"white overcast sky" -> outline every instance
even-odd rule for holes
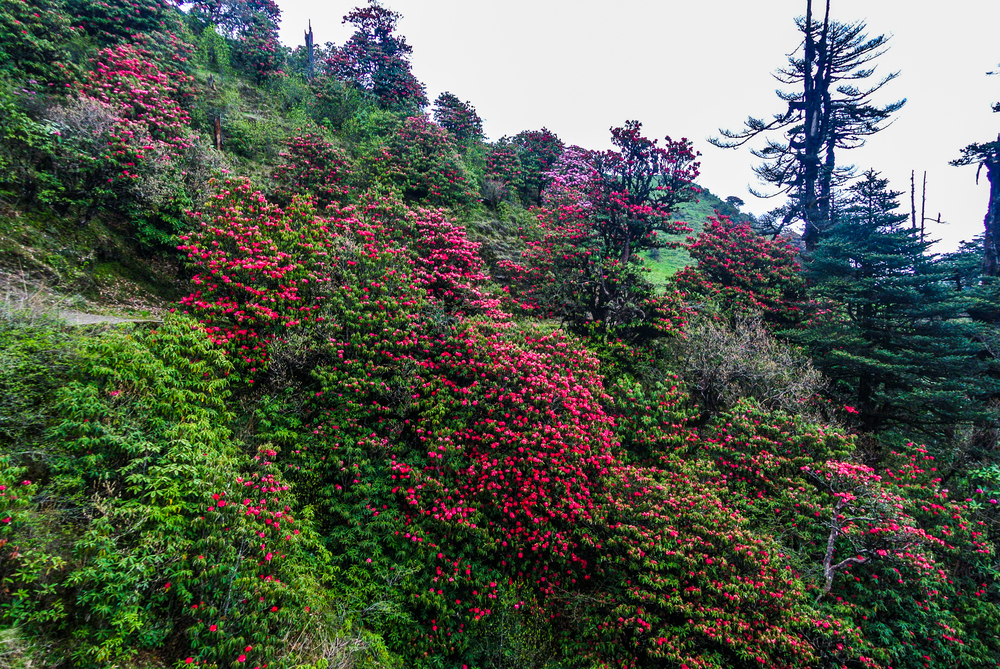
[[[413,48],[413,72],[426,86],[430,100],[446,90],[474,104],[491,139],[545,126],[566,142],[594,149],[610,148],[609,128],[632,118],[643,122],[646,137],[688,137],[703,154],[700,183],[722,198],[734,194],[746,200],[748,210],[761,214],[779,203],[774,200],[758,200],[747,192],[748,185],[758,186],[751,167],[757,162],[746,149],[720,150],[706,143],[721,128],[739,129],[748,115],[767,118],[784,108],[774,93],[779,84],[770,76],[800,41],[792,19],[805,12],[805,0],[604,0],[383,0],[384,5],[402,14],[399,31]],[[1000,114],[991,114],[990,104],[1000,100],[1000,77],[985,76],[1000,63],[1000,46],[994,36],[1000,21],[1000,2],[989,0],[910,1],[906,0],[833,0],[832,17],[842,22],[867,21],[869,35],[891,34],[891,49],[877,61],[877,74],[900,70],[900,77],[883,89],[879,102],[909,99],[892,126],[870,139],[865,147],[839,155],[841,162],[881,171],[903,195],[901,210],[909,211],[909,172],[917,169],[918,195],[924,169],[928,172],[927,216],[942,215],[948,226],[928,225],[943,251],[980,232],[989,193],[984,173],[975,184],[975,167],[956,168],[947,165],[967,143],[993,140],[1000,129]],[[316,42],[342,44],[353,30],[340,22],[345,14],[364,0],[277,0],[282,10],[282,41],[291,47],[303,43],[303,29],[311,18]]]

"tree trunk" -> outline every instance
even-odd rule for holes
[[[829,25],[829,0],[826,4],[826,11],[818,44],[813,34],[812,1],[808,0],[804,59],[804,127],[805,133],[803,150],[802,197],[800,204],[805,222],[803,237],[807,251],[812,251],[820,239],[824,227],[823,214],[824,207],[820,201],[821,179],[821,166],[820,153],[825,143],[831,109],[824,99],[829,87],[827,81],[830,55],[827,40]]]
[[[984,242],[984,274],[988,276],[1000,276],[1000,266],[997,261],[1000,256],[1000,136],[998,136],[997,145],[991,153],[983,162],[987,172],[987,177],[990,184],[990,193],[988,207],[984,222],[985,231]]]

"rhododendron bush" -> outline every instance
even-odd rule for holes
[[[524,230],[521,236],[526,247],[517,261],[501,260],[500,267],[509,277],[509,290],[514,303],[530,313],[561,320],[580,333],[592,332],[601,335],[612,334],[634,342],[641,342],[675,333],[686,321],[688,310],[676,292],[658,293],[645,276],[646,270],[634,259],[626,262],[604,255],[599,235],[590,216],[590,211],[579,202],[552,210],[537,210],[537,227]]]
[[[472,196],[465,168],[447,131],[422,115],[405,118],[402,126],[390,141],[387,148],[385,170],[392,183],[399,188],[404,199],[431,206],[455,207],[469,204]]]
[[[612,140],[617,149],[593,153],[590,157],[598,177],[592,191],[594,226],[603,246],[603,253],[624,263],[641,250],[660,247],[665,245],[656,235],[675,233],[688,230],[683,224],[672,220],[678,205],[696,199],[699,190],[693,183],[699,174],[700,164],[696,159],[700,154],[694,151],[687,138],[676,141],[667,136],[663,147],[658,146],[658,140],[650,140],[640,134],[642,124],[637,121],[627,121],[624,126],[611,128]]]
[[[368,6],[355,8],[343,18],[343,22],[355,26],[355,33],[344,45],[334,48],[326,63],[327,70],[331,75],[373,95],[383,105],[398,105],[408,108],[423,108],[427,103],[423,84],[412,74],[409,59],[412,49],[402,36],[395,34],[396,25],[401,15],[372,1]]]
[[[851,460],[853,444],[840,432],[746,404],[720,416],[704,435],[701,447],[713,460],[734,497],[734,504],[760,528],[780,538],[785,551],[794,556],[796,568],[807,577],[807,587],[819,603],[851,621],[861,629],[863,654],[891,666],[922,666],[921,655],[975,664],[996,653],[996,637],[960,622],[977,618],[981,613],[969,614],[981,601],[993,548],[985,542],[984,526],[966,502],[951,499],[926,448],[911,447],[910,454],[899,454],[880,471]]]
[[[456,96],[449,92],[444,92],[438,96],[434,103],[435,108],[433,113],[434,121],[453,135],[457,141],[462,142],[475,139],[481,139],[483,134],[482,120],[469,102],[463,102]]]
[[[276,175],[280,185],[279,196],[290,203],[294,195],[310,194],[319,210],[335,202],[341,202],[347,199],[350,189],[349,184],[353,170],[347,155],[318,134],[306,132],[287,140],[285,149],[280,156],[286,161],[277,167]]]
[[[192,139],[188,131],[190,116],[177,100],[182,96],[177,86],[190,78],[181,72],[163,72],[149,59],[148,52],[125,45],[102,50],[93,63],[94,69],[82,86],[82,94],[109,106],[117,116],[116,123],[108,132],[109,139],[104,161],[117,167],[117,173],[108,180],[138,180],[147,161],[169,161],[178,156],[179,152],[191,145]]]
[[[323,294],[318,288],[332,280],[331,236],[327,227],[332,222],[317,218],[309,200],[295,201],[287,211],[271,204],[245,180],[226,181],[194,217],[198,225],[194,232],[181,238],[184,243],[179,249],[186,252],[193,266],[201,270],[193,279],[196,290],[180,302],[195,313],[215,341],[226,346],[236,356],[234,362],[253,374],[266,360],[266,343],[285,330],[315,319]]]
[[[4,469],[0,477],[0,545],[6,589],[2,596],[5,620],[36,628],[36,634],[72,628],[73,636],[53,634],[52,659],[87,668],[134,662],[137,656],[170,645],[174,657],[191,658],[202,666],[230,666],[245,659],[259,666],[290,655],[311,659],[291,646],[287,631],[309,629],[312,617],[325,618],[328,613],[316,576],[306,565],[324,557],[309,524],[298,519],[294,501],[273,460],[277,453],[265,445],[253,456],[241,451],[230,427],[233,416],[226,407],[228,364],[192,319],[171,317],[149,333],[115,333],[95,340],[77,377],[61,389],[51,436],[37,447],[50,457],[43,480],[62,497],[58,508],[44,513],[30,480],[11,487],[8,474],[25,474],[25,469]],[[62,536],[45,517],[74,517],[74,534]]]
[[[637,120],[610,129],[610,151],[568,146],[546,127],[487,142],[477,110],[451,93],[441,93],[430,116],[394,11],[373,1],[345,15],[354,33],[344,44],[288,50],[276,40],[280,7],[272,0],[45,0],[0,2],[0,179],[7,250],[90,298],[111,283],[163,291],[141,320],[72,327],[0,305],[0,665],[233,669],[903,669],[1000,667],[1000,583],[995,546],[1000,530],[996,430],[990,421],[939,421],[927,447],[911,443],[940,407],[924,372],[907,377],[909,424],[872,403],[868,416],[891,416],[892,432],[864,419],[864,405],[835,395],[802,350],[780,339],[806,335],[815,355],[854,307],[831,294],[800,316],[809,290],[834,280],[824,241],[810,257],[717,214],[686,245],[693,264],[666,280],[646,266],[689,228],[677,212],[698,212],[700,157],[690,141],[646,138]],[[939,359],[991,376],[990,329],[976,324],[974,259],[958,258],[959,283],[917,248],[900,281],[947,293],[951,312],[897,308],[907,351],[940,350],[906,334],[944,319],[961,320],[966,342]],[[864,310],[885,310],[889,295],[863,300]],[[844,257],[858,244],[830,230]],[[885,351],[886,338],[869,333],[872,350]],[[184,39],[201,32],[198,58]],[[858,351],[842,346],[835,357],[853,361]]]
[[[710,218],[702,233],[688,243],[687,250],[697,262],[697,267],[686,267],[672,278],[676,286],[693,298],[712,299],[722,308],[735,314],[761,314],[771,323],[787,323],[796,321],[804,295],[804,285],[795,251],[787,242],[769,240],[754,233],[747,223],[733,223],[727,217]]]

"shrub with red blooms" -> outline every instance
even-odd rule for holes
[[[524,185],[522,166],[516,148],[504,140],[495,143],[488,146],[484,179],[487,184],[491,182],[498,184],[503,188],[503,194],[520,192]]]
[[[398,186],[405,200],[435,207],[452,207],[465,205],[471,202],[473,194],[470,189],[465,169],[456,149],[447,132],[424,116],[413,116],[406,119],[396,134],[389,142],[387,163],[385,169],[390,180]]]
[[[429,298],[442,302],[451,310],[468,307],[480,301],[484,294],[480,292],[481,285],[489,278],[483,272],[484,264],[478,253],[480,244],[468,240],[465,227],[448,218],[445,211],[419,209],[409,215],[410,239],[408,247],[415,256],[412,272],[414,284],[425,290]]]
[[[332,75],[364,91],[368,91],[384,105],[402,105],[412,108],[422,109],[427,103],[424,87],[411,73],[409,58],[412,50],[403,37],[393,34],[401,15],[386,8],[373,1],[367,6],[355,8],[343,18],[343,22],[353,25],[356,31],[342,47],[334,47],[331,57],[326,61],[327,71]]]
[[[249,16],[239,32],[233,50],[233,63],[259,84],[265,84],[271,79],[286,76],[282,68],[284,62],[284,52],[278,34],[278,23],[263,13],[257,12]]]
[[[279,185],[278,194],[286,203],[290,202],[294,195],[311,195],[317,207],[321,211],[331,204],[346,200],[350,191],[348,183],[351,178],[353,171],[346,152],[335,147],[321,135],[307,132],[286,140],[286,149],[280,155],[286,160],[274,172]]]
[[[141,164],[155,155],[167,160],[192,144],[188,133],[189,115],[177,100],[179,96],[176,84],[189,82],[192,78],[179,72],[163,72],[147,58],[144,51],[125,45],[115,47],[101,50],[93,60],[94,68],[80,88],[83,95],[110,106],[117,116],[117,123],[108,133],[109,139],[104,160],[117,166],[120,170],[116,176],[119,180],[138,180]]]
[[[511,138],[503,138],[501,142],[505,140],[516,149],[522,172],[522,181],[519,187],[519,194],[525,205],[537,205],[540,201],[540,195],[549,182],[545,174],[554,164],[563,151],[564,144],[555,133],[543,127],[541,130],[523,131]]]
[[[324,493],[315,501],[330,510],[324,532],[344,564],[386,572],[410,570],[403,593],[413,621],[394,628],[396,648],[422,667],[479,663],[489,651],[493,626],[505,616],[544,616],[558,642],[583,657],[612,666],[661,666],[665,659],[700,666],[756,666],[758,656],[774,666],[804,666],[814,655],[803,635],[817,624],[799,611],[804,602],[801,584],[770,564],[776,549],[717,499],[702,473],[676,462],[671,470],[623,468],[614,454],[614,420],[599,406],[603,395],[595,360],[560,335],[540,335],[498,322],[461,322],[442,327],[391,309],[392,287],[365,282],[371,302],[362,330],[348,314],[329,317],[342,334],[331,337],[327,362],[312,373],[321,383],[313,401],[312,435],[289,468]],[[670,397],[665,392],[662,431],[684,422]],[[639,405],[620,407],[639,421]]]
[[[447,130],[459,143],[474,139],[481,139],[483,135],[482,120],[470,102],[463,102],[456,96],[448,91],[440,94],[434,103],[433,117],[436,123]]]
[[[552,167],[545,175],[549,182],[541,196],[542,205],[550,209],[556,209],[560,207],[571,207],[588,212],[594,205],[592,199],[600,188],[601,176],[596,166],[593,152],[574,145],[566,148]]]
[[[185,135],[191,118],[177,100],[177,84],[191,82],[190,77],[180,72],[164,72],[148,60],[143,52],[131,46],[121,46],[101,50],[93,61],[93,70],[82,85],[81,92],[85,95],[111,105],[119,111],[122,122],[127,125],[133,124],[145,127],[153,139],[178,149],[189,147],[189,140]]]
[[[34,448],[51,454],[40,486],[26,480],[14,490],[0,465],[0,549],[11,540],[0,567],[5,586],[0,595],[3,623],[24,629],[35,638],[47,639],[44,664],[68,663],[86,669],[137,665],[140,657],[154,654],[165,667],[196,659],[201,666],[231,667],[241,655],[258,667],[288,657],[295,634],[310,627],[310,607],[323,616],[320,579],[313,569],[325,556],[311,527],[291,513],[295,502],[277,471],[273,450],[264,448],[254,457],[243,454],[231,428],[234,417],[227,408],[229,363],[192,319],[170,315],[153,330],[116,331],[88,339],[83,365],[60,390],[49,437]],[[52,521],[63,513],[72,519],[72,533]],[[48,508],[53,493],[62,500],[59,510]]]
[[[804,284],[794,248],[784,242],[769,240],[754,233],[747,223],[733,223],[726,217],[710,218],[702,232],[687,245],[688,251],[697,262],[696,268],[686,267],[674,276],[675,286],[693,298],[714,299],[724,310],[736,313],[761,313],[770,323],[788,323],[795,320],[799,311],[799,304],[804,298]]]
[[[501,267],[510,272],[516,292],[529,298],[521,303],[526,308],[540,309],[565,320],[580,332],[612,333],[631,342],[648,340],[673,329],[672,320],[684,317],[674,292],[656,297],[654,287],[643,277],[644,269],[636,256],[641,250],[663,246],[656,236],[658,232],[674,233],[686,229],[682,223],[670,221],[672,210],[698,192],[692,181],[699,171],[688,141],[673,142],[667,137],[667,149],[639,135],[640,124],[630,121],[624,128],[612,128],[613,141],[622,150],[593,153],[572,146],[545,174],[551,183],[541,196],[552,206],[538,214],[540,224],[535,239],[524,238],[527,246],[519,262],[505,262]]]
[[[571,206],[562,206],[553,211],[539,210],[537,229],[524,231],[522,237],[526,246],[518,262],[502,261],[498,264],[509,284],[505,289],[521,309],[560,319],[579,332],[606,335],[610,333],[634,343],[674,333],[685,323],[690,310],[682,304],[676,291],[659,294],[645,276],[646,270],[636,262],[621,262],[616,258],[605,257],[587,209]]]
[[[780,538],[786,553],[795,556],[794,572],[804,578],[820,606],[857,625],[865,641],[856,651],[887,666],[920,667],[928,657],[933,664],[956,662],[963,666],[986,666],[996,658],[997,639],[982,628],[962,622],[992,616],[979,598],[992,578],[985,567],[993,552],[967,503],[950,500],[927,450],[917,448],[880,471],[849,461],[854,444],[840,432],[744,404],[717,418],[702,437],[701,447],[722,474],[718,482],[731,492],[734,507],[751,519],[753,526]],[[835,645],[825,650],[843,661],[852,658]]]
[[[3,47],[0,51],[0,72],[7,73],[12,79],[21,81],[38,80],[59,95],[73,89],[69,83],[76,81],[79,75],[78,69],[74,64],[68,47],[76,31],[58,0],[5,0],[0,6],[0,43]]]
[[[337,220],[318,219],[309,200],[297,199],[286,211],[269,203],[262,194],[254,190],[248,179],[225,181],[199,211],[192,214],[197,227],[194,232],[182,237],[180,246],[197,272],[192,280],[197,289],[181,301],[201,322],[213,340],[231,352],[235,364],[253,375],[267,358],[267,343],[291,328],[314,320],[331,279],[331,235],[328,228]]]
[[[130,43],[139,35],[165,32],[180,33],[182,28],[182,16],[175,2],[167,0],[66,0],[68,13],[74,16],[79,26],[105,46],[114,46],[120,43]]]
[[[658,233],[673,234],[689,230],[682,224],[670,220],[678,204],[694,200],[700,190],[693,184],[699,173],[698,153],[693,151],[687,138],[675,142],[668,136],[663,147],[657,146],[659,140],[650,140],[640,134],[642,124],[637,121],[629,121],[622,127],[611,128],[612,142],[619,149],[592,153],[590,157],[598,176],[597,187],[592,193],[594,225],[607,257],[627,262],[637,253],[646,249],[662,247],[663,243],[657,238]]]
[[[561,334],[541,334],[494,317],[441,319],[423,306],[419,262],[412,266],[393,240],[428,238],[419,222],[412,237],[399,234],[406,226],[392,202],[373,202],[329,229],[338,237],[355,240],[354,263],[337,275],[313,343],[310,401],[299,415],[309,422],[306,434],[289,444],[288,470],[323,515],[321,521],[332,554],[343,570],[400,579],[396,598],[410,615],[383,631],[392,645],[419,667],[483,664],[488,659],[496,624],[505,617],[545,617],[557,638],[580,656],[617,666],[660,666],[666,657],[692,661],[691,666],[712,666],[709,657],[722,656],[738,667],[744,657],[766,657],[777,666],[800,665],[812,657],[811,646],[795,631],[812,621],[795,615],[802,588],[766,563],[772,549],[765,539],[749,536],[739,520],[712,495],[702,473],[625,469],[615,453],[614,419],[600,406],[604,397],[596,359]],[[641,589],[652,564],[663,584],[677,584],[655,596]],[[676,389],[664,393],[664,421],[686,422],[670,398]],[[695,624],[695,635],[677,632]],[[631,404],[622,413],[639,414]]]

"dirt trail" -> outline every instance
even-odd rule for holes
[[[152,314],[133,317],[95,312],[110,308],[120,307],[126,310],[123,305],[94,305],[95,311],[88,310],[92,303],[78,298],[71,306],[65,296],[61,296],[44,286],[30,281],[23,272],[13,272],[0,269],[0,305],[10,311],[25,312],[41,317],[54,317],[72,326],[129,323],[157,323],[163,321],[158,312],[163,310],[151,304],[149,310]],[[81,307],[73,310],[70,306]]]
[[[135,323],[146,322],[161,322],[161,320],[156,318],[132,318],[98,314],[67,310],[60,310],[55,313],[60,319],[64,320],[70,325],[113,324],[131,322]]]

